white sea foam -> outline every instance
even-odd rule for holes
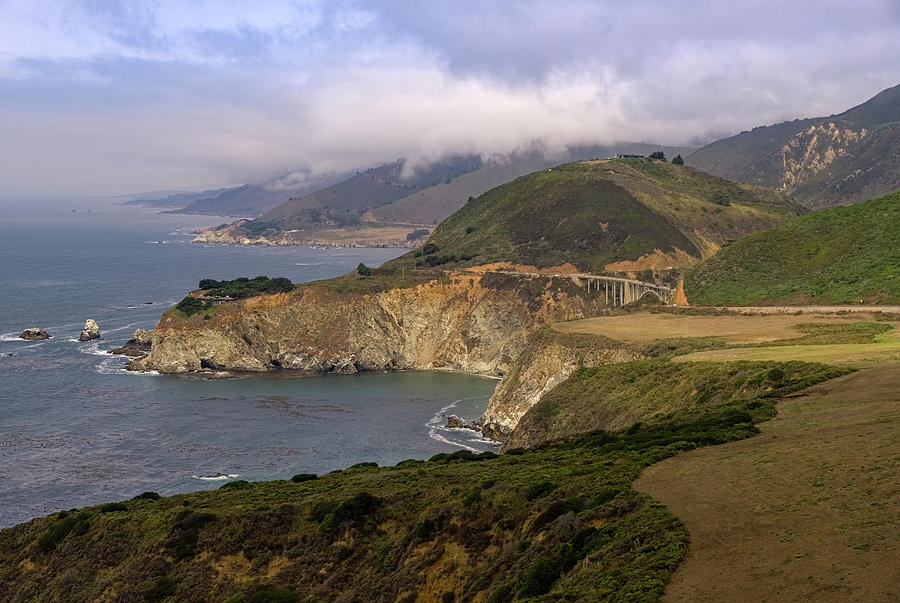
[[[205,481],[222,481],[230,479],[235,479],[241,476],[238,474],[217,474],[212,476],[203,476],[193,475],[192,478],[199,479]]]
[[[451,409],[457,406],[457,404],[466,399],[464,398],[455,401],[439,410],[426,424],[429,437],[437,441],[459,447],[477,453],[481,450],[462,443],[449,440],[439,432],[447,432],[460,431],[456,429],[444,427],[441,423],[443,422],[445,413]]]

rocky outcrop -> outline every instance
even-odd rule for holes
[[[98,324],[92,319],[87,319],[84,327],[79,337],[79,341],[85,342],[97,339],[100,339],[100,334]]]
[[[542,396],[564,381],[580,367],[626,362],[641,356],[638,352],[626,345],[606,337],[583,334],[563,334],[546,326],[531,337],[526,348],[518,358],[510,371],[501,381],[488,403],[487,409],[480,419],[483,434],[487,437],[502,441],[508,438],[526,412],[538,402]]]
[[[37,340],[45,340],[51,337],[48,332],[44,329],[40,328],[26,328],[19,336],[20,339],[32,341]]]
[[[137,329],[132,336],[123,346],[110,350],[109,353],[114,354],[124,355],[132,357],[138,357],[146,355],[151,349],[153,330],[143,329]]]
[[[601,298],[576,287],[557,289],[551,280],[508,275],[489,274],[482,276],[458,273],[415,286],[368,293],[340,292],[327,283],[306,286],[288,294],[265,295],[219,306],[205,321],[199,314],[187,320],[167,311],[154,333],[150,355],[130,362],[131,369],[178,373],[204,369],[219,370],[265,371],[283,368],[317,372],[350,373],[366,370],[403,369],[438,369],[497,375],[508,371],[526,343],[528,336],[545,323],[600,314],[606,309]]]

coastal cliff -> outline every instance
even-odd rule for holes
[[[529,340],[527,346],[517,359],[509,372],[498,385],[480,421],[484,435],[494,439],[505,440],[509,438],[524,415],[548,392],[563,382],[578,369],[583,367],[626,362],[641,356],[637,351],[622,343],[605,337],[583,334],[565,334],[546,327],[534,334]]]
[[[533,278],[490,273],[481,275],[456,272],[417,285],[370,292],[341,291],[322,283],[305,285],[290,293],[260,296],[218,306],[207,313],[198,313],[187,319],[174,310],[165,313],[155,331],[150,354],[129,364],[132,369],[179,373],[204,369],[250,371],[286,369],[347,374],[365,370],[408,369],[440,369],[499,375],[508,371],[526,344],[528,336],[543,324],[600,314],[605,308],[602,297],[579,288],[566,279]]]

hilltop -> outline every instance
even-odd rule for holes
[[[685,291],[691,303],[722,305],[831,303],[900,303],[900,192],[864,202],[815,212],[739,240],[688,272],[685,281]]]
[[[770,126],[760,126],[732,137],[714,142],[698,150],[686,158],[687,163],[721,177],[780,190],[811,207],[824,207],[866,200],[900,188],[900,85],[883,91],[868,101],[839,114],[826,117],[799,119]]]
[[[551,152],[539,149],[519,152],[486,160],[477,155],[448,156],[433,162],[411,167],[402,159],[362,172],[321,189],[282,194],[281,202],[265,207],[266,211],[255,220],[237,222],[206,231],[200,240],[204,242],[243,244],[286,244],[333,241],[338,244],[400,245],[413,246],[437,224],[465,204],[467,200],[517,177],[567,161],[611,156],[617,152],[645,154],[660,149],[672,156],[694,150],[687,147],[660,147],[643,143],[618,143],[615,147],[594,145],[568,148],[560,152]],[[180,212],[197,213],[196,203]],[[209,212],[213,207],[208,203],[199,209]],[[259,213],[245,213],[238,215],[253,216]]]
[[[728,242],[776,224],[803,211],[801,207],[775,191],[730,182],[688,167],[650,159],[616,159],[574,162],[530,174],[493,189],[472,200],[438,226],[423,248],[384,265],[384,271],[417,266],[466,267],[502,262],[546,268],[568,263],[585,272],[641,271],[689,266],[708,256]]]

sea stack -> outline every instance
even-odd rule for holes
[[[27,328],[18,336],[24,340],[43,340],[48,339],[51,337],[48,332],[44,329],[40,328]]]
[[[100,339],[99,327],[98,326],[94,319],[87,319],[83,330],[78,340],[84,342],[96,339]]]
[[[129,340],[121,347],[113,349],[108,353],[124,355],[132,357],[137,357],[144,356],[150,350],[153,336],[153,330],[141,329],[137,329]]]

